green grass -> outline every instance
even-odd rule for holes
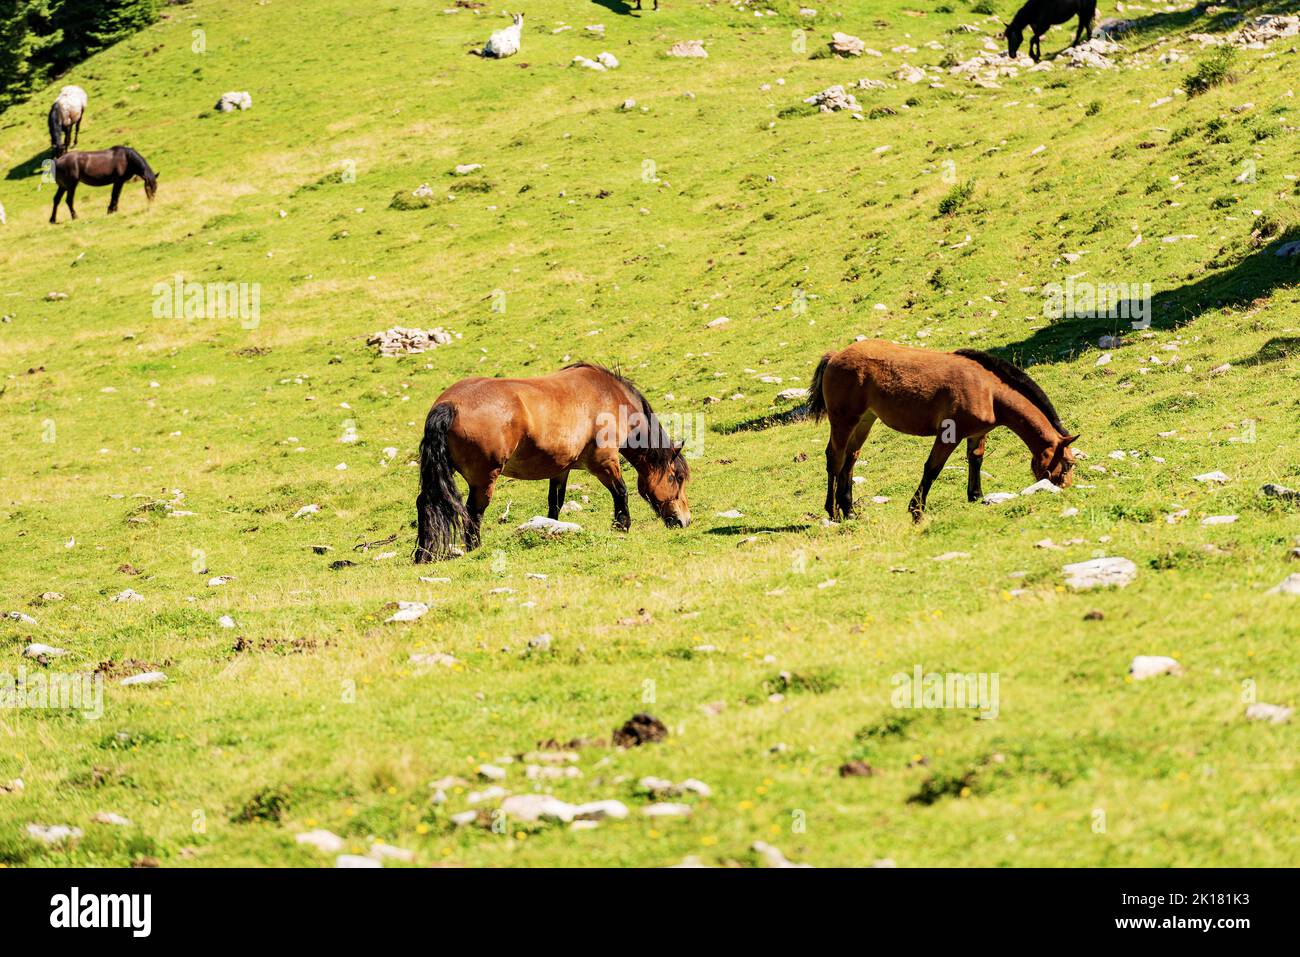
[[[163,669],[165,686],[107,687],[100,721],[52,710],[0,711],[0,784],[21,776],[25,791],[0,795],[0,861],[9,864],[330,865],[333,858],[294,843],[296,832],[328,827],[360,851],[372,837],[412,849],[421,865],[751,863],[755,838],[813,865],[1295,865],[1297,726],[1246,722],[1242,695],[1294,707],[1300,694],[1294,598],[1264,593],[1292,571],[1300,508],[1258,494],[1265,481],[1299,486],[1300,306],[1293,263],[1271,254],[1297,225],[1291,58],[1242,50],[1235,83],[1176,97],[1189,67],[1155,58],[1220,20],[1156,17],[1129,39],[1120,70],[1023,73],[995,89],[892,81],[896,68],[975,54],[1000,27],[960,4],[941,14],[896,1],[821,8],[815,20],[677,2],[630,17],[569,0],[528,15],[521,55],[498,63],[465,55],[505,20],[399,0],[363,12],[344,0],[297,5],[198,0],[62,78],[90,91],[83,147],[130,142],[162,173],[154,205],[132,183],[111,218],[106,190],[81,190],[79,221],[47,225],[52,187],[38,180],[48,91],[0,116],[0,238],[0,439],[5,449],[0,611],[24,610],[40,624],[0,619],[0,670],[16,671],[30,639],[67,649],[50,671]],[[439,391],[464,375],[535,375],[579,358],[622,366],[662,412],[706,417],[688,531],[667,531],[637,502],[629,535],[610,531],[611,505],[593,477],[573,476],[582,536],[549,543],[515,537],[513,525],[545,510],[545,483],[500,483],[480,552],[444,565],[410,566],[418,425]],[[817,357],[864,334],[943,349],[976,345],[1030,366],[1088,455],[1067,493],[969,506],[962,469],[943,473],[920,528],[905,513],[929,444],[878,428],[862,452],[856,521],[822,526],[824,427],[782,416],[777,391],[806,384]],[[552,739],[601,738],[642,710],[668,724],[668,740],[626,751],[584,747],[578,776],[548,788],[565,800],[623,799],[634,814],[587,832],[546,825],[455,829],[465,788],[432,805],[430,782]],[[1042,286],[1067,281],[1153,283],[1152,328],[1131,332],[1125,319],[1044,319]],[[999,674],[999,714],[893,707],[891,675],[924,670]],[[180,275],[197,283],[258,283],[261,318],[156,319],[154,286]],[[643,818],[634,782],[645,774],[710,784],[688,820]],[[1101,554],[1127,556],[1140,570],[1127,589],[1078,594],[1064,590],[1061,565]],[[364,338],[391,325],[445,327],[461,337],[423,356],[378,358]],[[1005,430],[990,439],[984,491],[1019,490],[1032,482],[1026,450]],[[804,96],[866,76],[893,86],[855,92],[871,120],[799,110]],[[1173,654],[1187,673],[1133,684],[1125,675],[1134,654]],[[83,827],[75,848],[49,849],[24,834],[28,822]],[[850,61],[815,55],[838,29],[885,53]],[[221,92],[248,89],[254,108],[225,116],[210,109]],[[384,624],[394,600],[430,602],[419,622]],[[954,183],[975,180],[979,199],[935,215]],[[623,65],[603,75],[566,65],[605,49]],[[422,650],[454,654],[458,668],[416,669],[407,659]],[[665,58],[673,41],[700,38],[707,60]],[[1128,342],[1099,367],[1098,336],[1121,332]],[[872,777],[839,777],[846,760],[867,760]],[[90,823],[98,810],[128,816],[126,829]],[[1217,468],[1232,478],[1220,488],[1192,480]],[[1063,27],[1043,39],[1048,55],[1069,42]],[[540,632],[554,636],[550,652],[525,653]],[[504,786],[531,790],[517,761]],[[428,183],[430,202],[392,204]],[[481,162],[468,187],[451,170]],[[129,586],[143,602],[108,601]]]

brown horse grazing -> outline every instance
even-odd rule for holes
[[[75,221],[74,197],[78,185],[84,183],[90,186],[113,185],[108,214],[116,212],[122,188],[126,182],[138,176],[143,180],[147,198],[151,203],[156,193],[158,176],[140,154],[130,147],[117,146],[107,150],[64,153],[55,163],[55,177],[57,185],[50,222],[56,224],[58,206],[66,191],[68,209]]]
[[[963,349],[948,353],[901,346],[881,340],[863,340],[821,358],[810,385],[809,410],[817,421],[828,415],[831,429],[826,455],[828,486],[825,508],[831,519],[853,516],[852,474],[860,449],[877,419],[905,434],[936,436],[919,485],[908,507],[915,521],[920,521],[930,487],[959,441],[967,441],[968,499],[973,502],[983,498],[980,473],[988,431],[1006,425],[1030,448],[1033,475],[1062,487],[1069,485],[1075,457],[1068,447],[1079,436],[1067,434],[1049,399],[1024,371],[999,358],[977,350]]]
[[[690,472],[680,447],[668,437],[645,398],[629,380],[600,366],[579,362],[554,373],[533,378],[499,379],[472,377],[457,382],[438,397],[427,418],[420,448],[420,491],[416,501],[418,534],[414,560],[417,564],[450,557],[453,540],[459,534],[469,551],[480,546],[480,525],[499,476],[533,480],[549,479],[548,516],[556,520],[564,503],[568,473],[577,466],[593,474],[613,496],[615,529],[626,531],[632,524],[619,456],[623,455],[638,473],[638,491],[668,527],[687,527],[691,520],[685,488]],[[469,484],[469,505],[463,503],[453,477],[457,471]]]

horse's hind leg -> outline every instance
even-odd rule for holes
[[[843,463],[836,477],[836,503],[842,516],[847,519],[854,515],[853,500],[853,473],[860,450],[878,417],[868,410],[862,417],[847,439]]]
[[[919,522],[924,511],[928,493],[934,481],[942,471],[945,464],[955,447],[955,443],[946,441],[941,434],[936,440],[923,471],[922,481],[909,503],[909,510],[914,522]]]
[[[968,483],[968,501],[973,502],[981,500],[983,496],[982,487],[982,462],[984,457],[986,436],[972,436],[967,441]]]
[[[123,186],[123,181],[117,181],[113,185],[110,202],[108,209],[109,214],[117,212],[119,199]]]
[[[52,212],[49,222],[52,224],[57,224],[57,213],[58,207],[64,196],[65,192],[64,186],[58,186],[54,198]]]
[[[567,471],[560,476],[550,480],[548,494],[548,517],[553,520],[558,519],[565,500],[567,484],[569,474]]]
[[[488,474],[487,483],[480,485],[471,485],[469,497],[466,503],[468,518],[464,531],[466,552],[476,550],[481,544],[481,526],[482,518],[490,503],[500,470],[494,470]]]

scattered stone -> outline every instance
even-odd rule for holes
[[[701,40],[684,40],[676,43],[666,51],[666,56],[685,58],[707,58],[708,54]]]
[[[1224,484],[1230,481],[1230,477],[1221,471],[1217,470],[1194,476],[1194,480],[1201,483]]]
[[[329,831],[321,829],[317,829],[295,835],[295,839],[298,844],[311,846],[322,852],[336,854],[343,850],[345,843],[343,838]]]
[[[524,822],[533,822],[541,820],[569,823],[574,819],[576,807],[546,794],[524,794],[507,797],[501,802],[501,810],[510,818]]]
[[[372,844],[368,853],[369,857],[380,862],[391,859],[405,863],[413,862],[416,856],[414,851],[376,841]]]
[[[1268,483],[1261,487],[1262,493],[1266,496],[1293,501],[1300,501],[1300,490],[1295,490],[1279,484],[1273,483]]]
[[[32,643],[27,645],[23,652],[23,657],[34,658],[41,658],[58,657],[66,654],[66,650],[41,643]]]
[[[941,562],[969,558],[971,554],[961,551],[949,551],[934,557],[932,560]]]
[[[584,803],[573,808],[573,817],[575,821],[599,821],[609,819],[618,820],[625,819],[629,813],[628,808],[621,801],[610,799]]]
[[[652,776],[647,776],[640,779],[638,783],[638,790],[655,798],[678,797],[693,794],[702,798],[712,797],[712,789],[706,784],[698,779],[690,778],[676,784],[669,780]]]
[[[21,778],[16,778],[6,782],[0,781],[0,795],[15,794],[25,791],[25,784]]]
[[[1045,478],[1022,490],[1021,495],[1027,496],[1043,492],[1049,493],[1055,495],[1061,493],[1062,489]]]
[[[689,805],[677,803],[660,802],[642,807],[642,814],[648,817],[680,817],[689,816],[691,809]]]
[[[6,613],[4,617],[10,620],[19,622],[30,625],[37,625],[38,623],[35,618],[20,611],[11,611]]]
[[[336,868],[356,869],[357,868],[378,868],[382,867],[382,863],[374,858],[357,855],[344,854],[336,857],[335,864]]]
[[[582,527],[574,523],[555,520],[545,516],[535,516],[517,527],[516,532],[540,532],[549,536],[557,536],[580,532]]]
[[[422,602],[410,601],[396,601],[397,610],[384,621],[387,623],[416,621],[429,611],[428,605]],[[394,607],[391,603],[388,607]]]
[[[50,846],[74,842],[83,836],[83,832],[80,828],[68,825],[54,825],[46,826],[33,823],[28,823],[26,830],[27,834],[32,838]]]
[[[1198,33],[1188,35],[1188,40],[1199,42],[1203,47],[1228,45],[1247,49],[1262,49],[1275,40],[1300,35],[1300,16],[1276,15],[1257,16],[1231,34],[1210,34]]]
[[[160,684],[164,683],[168,680],[166,674],[160,671],[149,671],[143,673],[130,676],[124,678],[119,682],[121,686],[142,686]]]
[[[865,50],[865,42],[860,38],[840,32],[834,32],[828,44],[831,53],[837,56],[861,56]]]
[[[794,401],[803,400],[808,397],[808,389],[800,387],[783,390],[778,393],[775,398],[780,401]]]
[[[1134,657],[1130,666],[1129,673],[1135,681],[1166,674],[1177,675],[1183,674],[1184,669],[1175,659],[1165,656],[1152,656],[1140,655]]]
[[[1248,720],[1264,721],[1275,724],[1282,724],[1289,720],[1294,712],[1293,708],[1263,703],[1256,703],[1249,706],[1246,710],[1245,715]]]
[[[507,773],[504,769],[498,766],[487,763],[478,765],[477,774],[486,780],[497,781],[501,781],[506,779]]]
[[[1019,497],[1017,493],[1009,492],[994,492],[984,496],[982,500],[984,504],[999,504]]]
[[[232,629],[236,627],[236,624],[232,616],[224,615],[218,619],[219,626],[224,629]]]
[[[215,107],[218,111],[226,113],[236,111],[242,111],[250,109],[252,105],[251,95],[245,91],[243,92],[227,92],[222,94]]]
[[[469,163],[467,164],[458,164],[454,169],[454,175],[461,176],[469,175],[483,168],[482,164],[478,163]]]
[[[396,326],[384,331],[376,331],[366,341],[367,345],[377,346],[381,356],[391,357],[401,355],[422,353],[453,342],[453,335],[441,327],[436,327],[428,330]]]
[[[1211,526],[1229,524],[1235,523],[1238,519],[1237,515],[1213,515],[1202,519],[1200,524],[1203,526]]]
[[[621,727],[614,730],[612,740],[614,746],[628,748],[661,741],[668,737],[668,729],[660,720],[646,713],[637,713]]]
[[[133,602],[144,601],[143,596],[131,589],[129,587],[111,598],[110,601],[119,603],[124,602]]]
[[[778,848],[761,840],[753,842],[751,849],[761,857],[769,868],[809,868],[813,865],[805,864],[797,864],[789,861]]]
[[[839,777],[871,777],[874,773],[872,768],[867,762],[860,760],[853,760],[843,763],[838,770]]]
[[[717,517],[731,519],[738,519],[743,517],[743,513],[738,510],[733,508],[726,511],[717,513]]]
[[[860,112],[862,108],[853,94],[847,92],[843,85],[836,84],[803,100],[803,102],[817,106],[820,112],[827,113],[845,110],[852,112]]]
[[[1120,557],[1104,557],[1082,562],[1064,565],[1062,570],[1066,577],[1066,585],[1075,590],[1084,590],[1100,587],[1125,587],[1136,578],[1137,566],[1130,560]]]
[[[1274,588],[1268,590],[1268,594],[1277,594],[1300,595],[1300,573],[1292,573]]]

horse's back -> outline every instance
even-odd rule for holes
[[[602,413],[616,411],[615,397],[584,369],[567,369],[539,377],[497,379],[476,376],[458,381],[440,395],[435,404],[450,403],[458,412],[451,431],[454,454],[458,449],[504,467],[504,474],[521,478],[547,478],[560,473],[579,460],[594,440]]]

